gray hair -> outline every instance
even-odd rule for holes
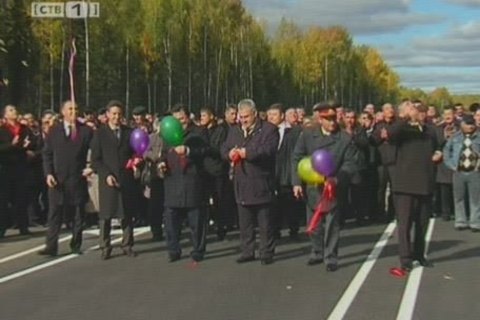
[[[239,111],[245,109],[249,109],[256,113],[257,111],[255,102],[251,99],[242,99],[238,104],[238,109]]]

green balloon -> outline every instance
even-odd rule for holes
[[[322,175],[319,174],[313,169],[311,161],[311,157],[305,157],[299,162],[297,170],[299,176],[301,180],[308,184],[313,185],[319,185],[324,183],[325,179]]]
[[[172,146],[178,146],[183,144],[184,138],[184,131],[182,126],[178,119],[172,116],[167,116],[162,119],[160,127],[160,134],[164,141],[168,144]]]

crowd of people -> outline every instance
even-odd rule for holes
[[[75,102],[67,101],[60,107],[60,115],[47,109],[39,119],[29,113],[20,115],[14,105],[3,106],[0,122],[0,238],[6,238],[7,229],[17,229],[21,235],[28,236],[30,226],[47,225],[45,248],[38,254],[52,256],[58,255],[58,238],[64,223],[72,232],[70,247],[72,253],[81,254],[82,232],[87,225],[97,224],[100,231],[101,260],[108,260],[113,252],[109,234],[114,226],[123,230],[121,249],[126,256],[134,257],[134,227],[150,225],[153,241],[167,241],[168,261],[174,262],[182,258],[181,231],[187,224],[191,231],[191,260],[201,262],[206,252],[206,234],[212,230],[221,242],[233,229],[239,228],[241,253],[236,262],[244,263],[256,260],[255,237],[257,228],[259,236],[259,260],[264,266],[274,262],[275,244],[287,227],[289,240],[298,241],[301,224],[309,223],[322,197],[324,184],[306,185],[297,174],[298,162],[321,148],[333,154],[336,170],[325,179],[336,186],[336,194],[319,226],[310,235],[311,253],[306,264],[311,266],[324,263],[328,272],[337,271],[340,231],[346,220],[354,220],[356,224],[387,223],[397,218],[400,266],[404,271],[411,271],[414,260],[424,267],[432,265],[424,256],[426,228],[432,215],[447,221],[454,220],[453,228],[480,232],[480,105],[472,104],[468,110],[461,104],[444,107],[441,115],[435,106],[426,106],[420,101],[403,101],[397,106],[387,103],[378,110],[370,103],[360,113],[332,101],[315,104],[310,113],[304,108],[286,108],[281,104],[272,104],[265,112],[257,110],[254,100],[246,99],[235,105],[229,105],[220,116],[211,108],[202,108],[199,115],[192,114],[187,106],[178,103],[163,115],[149,115],[144,107],[135,107],[130,121],[121,101],[111,101],[97,112],[85,111],[81,116]],[[161,119],[169,114],[179,120],[184,130],[183,144],[174,146],[168,144],[161,136]],[[133,129],[142,129],[150,135],[150,144],[145,154],[137,155],[129,142]],[[409,234],[414,228],[413,244]]]

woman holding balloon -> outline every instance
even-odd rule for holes
[[[356,158],[357,151],[348,135],[340,130],[336,120],[336,113],[334,108],[327,103],[320,103],[314,106],[314,112],[318,112],[317,123],[310,128],[304,129],[297,142],[293,156],[293,169],[292,180],[294,187],[294,194],[296,198],[305,198],[306,202],[308,227],[307,232],[310,236],[312,247],[311,254],[307,264],[311,266],[325,262],[327,271],[332,272],[338,270],[338,248],[340,228],[338,208],[335,193],[338,176],[345,173],[352,174],[357,171]]]

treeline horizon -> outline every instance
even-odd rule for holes
[[[77,54],[75,65],[75,98],[81,107],[94,110],[104,106],[111,99],[123,100],[127,107],[127,112],[136,106],[143,105],[151,112],[162,113],[174,104],[180,102],[189,105],[194,112],[207,105],[219,113],[226,105],[247,97],[255,100],[262,110],[277,101],[289,106],[304,106],[308,108],[318,101],[335,100],[358,111],[368,103],[379,105],[385,102],[395,102],[405,98],[420,99],[441,107],[459,101],[444,88],[435,89],[432,93],[401,87],[399,77],[375,48],[364,45],[354,45],[351,34],[342,26],[324,27],[313,26],[305,30],[285,18],[271,35],[267,34],[264,24],[254,18],[238,0],[97,0],[100,4],[100,18],[82,19],[40,19],[30,17],[31,0],[0,0],[0,69],[8,84],[0,95],[0,103],[12,103],[35,114],[47,109],[58,110],[59,104],[70,97],[68,66],[72,37],[76,40]],[[466,95],[464,99],[477,99]]]

